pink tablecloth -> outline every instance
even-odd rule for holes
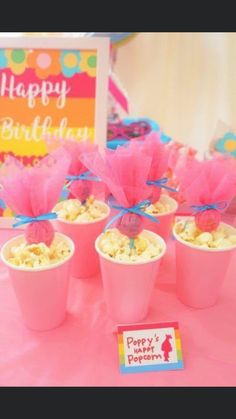
[[[168,253],[162,265],[160,275],[153,294],[150,312],[146,322],[178,321],[181,333],[185,368],[179,371],[153,372],[123,375],[119,372],[116,330],[116,324],[107,317],[100,277],[84,281],[72,278],[69,293],[67,318],[62,326],[50,332],[32,332],[24,326],[10,282],[4,267],[0,266],[0,386],[200,386],[236,386],[236,260],[233,260],[226,278],[218,304],[210,309],[197,310],[186,307],[177,300],[175,293],[175,275],[174,242],[170,240]],[[13,234],[19,233],[0,230],[0,244]]]

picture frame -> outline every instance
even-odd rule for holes
[[[105,147],[107,131],[107,105],[109,62],[109,38],[84,37],[69,33],[65,34],[35,36],[24,34],[17,36],[0,36],[0,161],[4,161],[4,155],[10,153],[22,159],[23,164],[30,165],[46,153],[39,139],[41,131],[47,133],[46,129],[40,125],[48,116],[48,121],[52,121],[48,130],[49,136],[67,129],[66,138],[73,138],[80,139],[78,131],[81,135],[81,139],[87,138],[85,134],[86,128],[88,133],[88,139],[95,142],[101,147]],[[53,54],[60,57],[54,67],[54,74],[49,72],[47,76],[44,70],[48,59],[53,59]],[[86,71],[86,65],[82,68],[82,61],[85,56],[93,61],[93,74]],[[73,63],[76,64],[76,53],[79,54],[78,71],[73,71]],[[58,121],[63,119],[68,121],[68,126],[58,127]],[[32,125],[37,117],[43,115],[38,125]],[[5,133],[6,138],[3,138],[3,121],[5,121]],[[58,97],[61,101],[56,104],[62,107],[56,108],[55,102]],[[27,62],[25,70],[19,65]],[[33,137],[33,130],[40,133]],[[31,90],[29,94],[29,80],[31,80]],[[30,132],[33,138],[35,142],[30,141]],[[7,125],[6,119],[13,122]],[[36,63],[36,67],[32,67],[32,62]],[[65,62],[68,67],[62,67]],[[64,99],[64,114],[62,103]],[[93,54],[88,57],[89,52]],[[23,61],[26,55],[27,60]],[[57,65],[61,65],[60,70]],[[37,92],[37,82],[39,86]],[[21,142],[22,137],[25,141]],[[90,124],[88,128],[88,119]]]

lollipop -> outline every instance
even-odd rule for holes
[[[214,230],[219,226],[221,219],[221,214],[228,206],[232,198],[234,197],[236,188],[236,165],[232,158],[226,158],[218,157],[211,160],[201,161],[193,160],[181,167],[179,167],[180,190],[187,202],[191,207],[195,216],[195,221],[198,228],[202,231],[210,232]]]
[[[30,168],[24,167],[18,160],[13,157],[9,157],[0,169],[0,196],[4,201],[17,215],[18,221],[12,226],[16,226],[26,224],[25,236],[28,243],[38,243],[43,242],[49,246],[53,240],[54,234],[54,230],[50,220],[56,218],[56,214],[51,211],[59,198],[70,163],[70,157],[62,150],[56,150],[41,160],[38,165]]]
[[[142,153],[141,147],[132,147],[130,144],[127,148],[119,147],[115,150],[105,150],[104,154],[98,153],[92,153],[83,155],[82,160],[88,168],[105,182],[113,196],[114,200],[110,200],[110,205],[120,212],[108,223],[107,228],[114,223],[121,233],[126,235],[132,239],[142,231],[142,223],[143,215],[153,219],[154,217],[149,216],[142,211],[150,202],[148,199],[150,192],[149,188],[146,184],[151,163],[151,157]]]
[[[167,172],[168,164],[168,158],[169,152],[167,146],[161,142],[161,133],[156,132],[152,132],[146,136],[145,141],[131,140],[131,148],[135,148],[139,147],[143,157],[144,153],[151,158],[151,162],[149,171],[147,179],[147,185],[149,185],[149,189],[150,193],[149,195],[151,203],[154,203],[158,201],[161,195],[162,188],[173,191],[173,189],[167,186],[168,179],[163,175]]]
[[[69,180],[67,186],[70,192],[70,196],[77,198],[84,204],[91,194],[97,197],[97,198],[104,195],[104,185],[100,183],[98,179],[90,173],[88,171],[87,167],[81,162],[80,157],[83,153],[88,153],[92,152],[97,151],[97,146],[87,141],[82,141],[78,142],[72,141],[66,141],[63,146],[66,151],[71,157],[71,163],[68,171],[67,180]]]

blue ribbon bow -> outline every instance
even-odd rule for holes
[[[203,212],[207,210],[214,209],[221,211],[224,210],[227,206],[227,202],[219,202],[214,204],[196,205],[192,205],[191,208],[196,212],[194,213]]]
[[[46,213],[35,217],[31,217],[22,215],[16,215],[15,218],[16,219],[20,220],[13,224],[14,229],[15,228],[21,225],[30,223],[35,222],[43,221],[48,220],[56,219],[57,217],[57,213],[53,212],[49,213]]]
[[[157,187],[166,189],[172,192],[177,192],[177,190],[166,185],[167,181],[168,183],[168,178],[166,177],[162,178],[161,178],[157,180],[151,181],[146,181],[147,185],[152,185],[157,186]]]
[[[143,216],[151,220],[151,221],[159,223],[159,220],[155,217],[149,214],[142,211],[145,207],[149,206],[152,203],[148,200],[145,200],[137,204],[132,207],[127,208],[120,205],[113,204],[109,203],[110,207],[116,209],[120,210],[120,212],[111,219],[106,226],[104,230],[108,229],[114,222],[115,221],[127,213],[133,213],[138,215]]]
[[[87,171],[79,175],[70,175],[66,176],[66,179],[70,181],[64,186],[67,188],[75,181],[80,180],[96,181],[100,182],[102,180],[95,176],[92,176],[90,171]]]

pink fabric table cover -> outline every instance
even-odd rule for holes
[[[107,316],[100,276],[87,280],[71,279],[68,303],[68,315],[61,327],[47,332],[34,332],[27,329],[23,324],[14,293],[4,265],[0,264],[0,386],[236,386],[236,260],[232,260],[221,294],[218,304],[211,308],[199,310],[188,308],[178,301],[175,294],[175,262],[174,241],[170,240],[168,252],[162,264],[159,277],[152,297],[150,313],[145,322],[179,321],[185,370],[128,374],[123,375],[119,372],[116,324]],[[0,229],[0,245],[14,235],[20,234],[16,231]]]

